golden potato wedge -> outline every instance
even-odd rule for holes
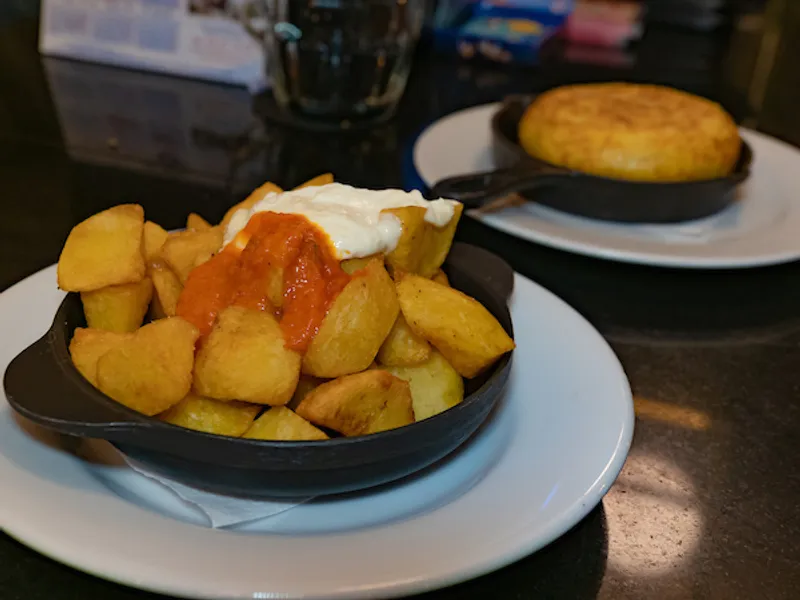
[[[187,218],[186,227],[187,230],[198,231],[202,231],[207,230],[212,228],[211,224],[206,221],[203,217],[195,213],[190,213]]]
[[[375,433],[394,429],[414,423],[413,402],[410,398],[410,388],[407,393],[404,389],[397,387],[397,394],[389,399],[371,422],[365,433]],[[381,372],[376,370],[370,372]]]
[[[183,231],[171,235],[165,243],[161,251],[161,255],[166,263],[175,273],[183,284],[192,269],[206,261],[221,248],[223,240],[223,233],[219,226],[201,231]]]
[[[278,322],[272,314],[233,306],[221,312],[214,327],[198,353],[194,373],[194,388],[201,395],[221,400],[241,400],[254,403],[278,406],[286,404],[291,398],[298,383],[301,358],[299,354],[286,348],[282,331]]]
[[[145,263],[141,251],[144,220],[144,212],[140,205],[127,204],[114,207],[96,214],[75,226],[70,233],[60,255],[57,268],[58,287],[67,291],[90,291],[113,285],[138,282],[145,276]]]
[[[441,228],[426,222],[426,227],[424,247],[417,268],[415,272],[424,277],[432,277],[439,270],[451,248],[455,232],[464,206],[458,202],[455,207],[453,216],[448,224]]]
[[[433,351],[429,359],[422,364],[411,366],[386,367],[387,372],[409,383],[411,392],[415,421],[420,421],[442,412],[460,403],[464,397],[464,385],[462,377],[458,373],[439,352]]]
[[[273,264],[264,275],[264,285],[266,286],[267,296],[271,304],[277,308],[282,308],[284,303],[284,268],[278,265]]]
[[[150,221],[146,221],[143,226],[142,247],[142,253],[146,262],[150,262],[158,257],[163,246],[169,236],[168,232],[159,225]]]
[[[99,389],[118,402],[142,413],[151,416],[161,413],[178,403],[188,394],[191,386],[195,344],[200,332],[192,325],[177,316],[145,325],[121,343],[101,356],[97,364],[97,380]]]
[[[318,332],[310,344],[303,360],[303,373],[317,377],[330,378],[362,371],[367,368],[374,359],[381,345],[394,324],[399,308],[393,283],[380,260],[374,258],[362,272],[353,277],[334,301]]]
[[[419,274],[425,277],[432,277],[442,265],[451,247],[456,228],[464,206],[457,204],[450,222],[441,228],[425,221],[426,208],[413,206],[385,210],[400,220],[403,230],[396,248],[386,256],[386,264],[392,274],[405,272]]]
[[[305,375],[301,375],[292,398],[286,406],[294,411],[296,407],[308,393],[326,381],[327,380]]]
[[[417,275],[406,275],[396,285],[402,312],[411,330],[431,343],[463,377],[472,378],[496,361],[501,356],[515,348],[514,342],[491,313],[477,301],[455,289],[447,287]]]
[[[158,416],[161,420],[177,426],[213,434],[235,437],[240,437],[250,428],[261,409],[261,406],[240,402],[225,402],[196,395],[190,393],[176,405]]]
[[[332,173],[325,173],[311,179],[300,185],[294,189],[299,189],[303,188],[308,187],[320,186],[329,184],[334,183],[334,178]]]
[[[436,273],[430,278],[435,282],[445,286],[450,287],[449,279],[448,278],[444,271],[441,268],[436,271]]]
[[[374,254],[369,256],[347,259],[341,261],[340,266],[345,272],[351,275],[363,269],[374,259],[379,259],[383,264],[384,258],[383,254]]]
[[[368,370],[363,372],[342,377],[323,384],[313,390],[301,401],[296,410],[297,414],[315,424],[329,428],[348,436],[362,435],[399,427],[413,422],[414,418],[409,384],[383,370]]]
[[[384,210],[395,216],[402,223],[402,233],[394,250],[386,255],[386,264],[393,276],[396,271],[403,272],[416,273],[422,258],[422,254],[426,249],[426,238],[427,224],[424,219],[427,210],[423,207],[411,206]]]
[[[320,440],[329,439],[325,433],[286,407],[274,407],[269,409],[255,421],[249,429],[244,433],[243,437],[252,439],[294,441]]]
[[[133,332],[141,326],[148,309],[153,293],[153,284],[149,278],[145,278],[138,282],[111,286],[88,292],[80,292],[87,324],[91,328],[119,332]]]
[[[269,193],[281,193],[283,190],[278,186],[270,182],[266,182],[252,192],[247,198],[233,206],[226,212],[220,224],[220,228],[224,232],[231,219],[236,212],[241,209],[250,209],[254,204],[262,199]]]
[[[156,319],[175,316],[178,300],[182,291],[183,287],[177,276],[167,265],[159,261],[149,264],[149,274],[154,286],[153,303],[152,315]]]
[[[431,354],[430,344],[412,331],[401,314],[399,314],[393,326],[378,352],[377,359],[384,366],[408,366],[422,363],[429,359]]]
[[[101,356],[130,338],[132,334],[119,333],[110,331],[84,328],[76,328],[70,342],[69,349],[72,361],[77,370],[93,385],[97,388],[97,364]]]

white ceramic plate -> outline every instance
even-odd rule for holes
[[[581,254],[619,261],[675,267],[706,268],[737,268],[762,266],[800,259],[800,193],[800,150],[769,137],[749,130],[742,130],[741,134],[753,148],[754,158],[751,177],[738,189],[739,201],[713,217],[679,225],[638,225],[610,223],[578,217],[532,203],[489,215],[472,215],[492,227],[530,241]],[[413,166],[419,183],[429,187],[445,177],[492,169],[490,119],[500,105],[492,104],[467,109],[448,116],[434,123],[421,134],[413,148]]]
[[[630,444],[633,428],[633,406],[628,382],[618,361],[604,340],[584,319],[555,296],[527,279],[517,277],[512,309],[518,346],[508,391],[481,432],[451,459],[409,480],[374,492],[306,503],[275,517],[230,530],[212,530],[163,488],[118,462],[97,457],[109,448],[100,442],[69,443],[19,420],[0,396],[0,526],[9,534],[42,553],[88,573],[151,591],[196,598],[371,598],[394,597],[448,585],[492,571],[537,550],[572,527],[598,503],[620,471]],[[3,334],[0,361],[2,367],[46,330],[63,294],[56,290],[54,266],[21,282],[0,295],[0,322]]]

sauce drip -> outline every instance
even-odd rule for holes
[[[254,215],[243,230],[219,253],[191,271],[178,301],[177,315],[197,326],[203,337],[209,334],[221,310],[232,305],[272,312],[279,320],[287,347],[298,352],[305,351],[318,330],[333,301],[351,278],[343,271],[332,250],[332,245],[327,235],[302,215],[261,212]]]

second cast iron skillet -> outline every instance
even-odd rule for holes
[[[715,214],[736,200],[735,188],[749,176],[752,152],[747,143],[742,139],[740,155],[732,173],[725,177],[701,181],[659,183],[630,181],[594,176],[553,165],[529,156],[520,145],[517,134],[519,122],[534,96],[513,96],[507,98],[491,122],[492,154],[498,170],[447,178],[435,184],[428,196],[457,199],[470,208],[479,208],[513,193],[519,193],[524,199],[579,216],[610,221],[644,223],[672,223],[698,219]]]

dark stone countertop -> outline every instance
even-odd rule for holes
[[[599,507],[570,532],[540,552],[495,573],[425,597],[434,599],[499,598],[715,599],[796,598],[800,587],[800,460],[800,263],[762,269],[726,272],[668,270],[599,261],[527,244],[465,218],[457,236],[502,254],[519,271],[557,293],[590,319],[614,346],[630,378],[637,402],[637,427],[631,454],[619,480]],[[214,220],[255,185],[269,178],[287,188],[323,171],[333,171],[341,181],[364,186],[403,186],[401,162],[414,135],[427,123],[454,110],[571,81],[622,79],[667,83],[721,100],[740,120],[800,145],[798,50],[800,11],[776,17],[744,16],[731,31],[710,36],[654,29],[630,55],[554,48],[537,70],[464,65],[421,52],[397,118],[369,134],[319,136],[285,130],[268,120],[269,100],[252,101],[242,90],[58,60],[42,60],[36,51],[36,18],[11,9],[0,20],[0,289],[54,262],[71,226],[94,212],[121,202],[141,202],[149,217],[167,227],[180,227],[189,209]],[[50,561],[6,536],[0,534],[0,597],[4,600],[65,600],[97,597],[144,600],[157,597],[102,581]],[[765,63],[765,31],[780,34]],[[226,118],[210,118],[194,108],[214,105]]]

